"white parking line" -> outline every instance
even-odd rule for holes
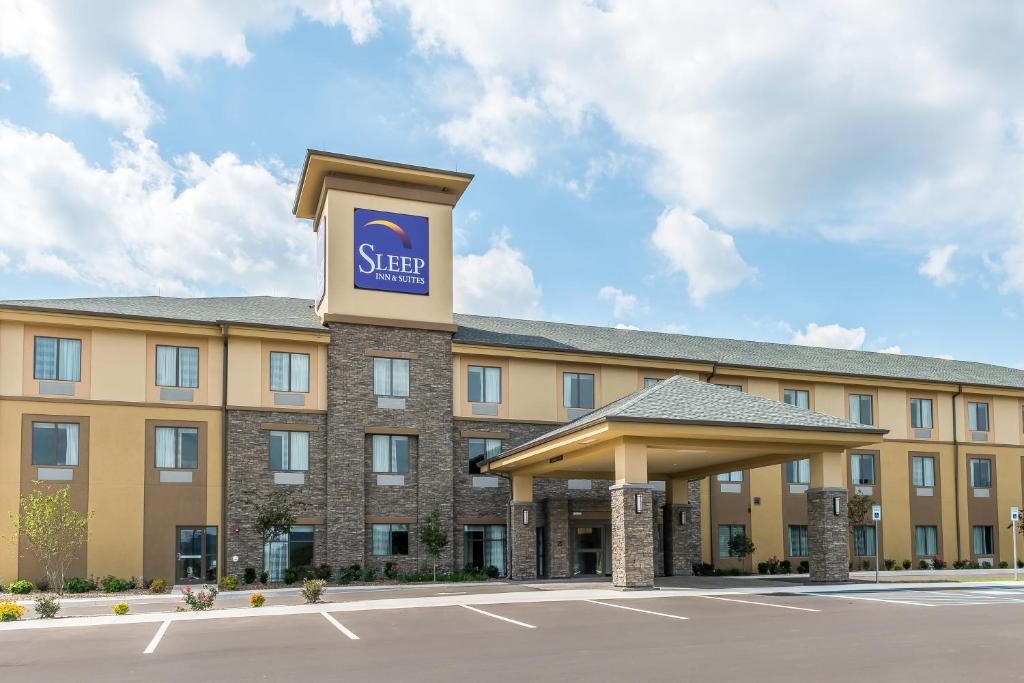
[[[161,625],[145,649],[143,654],[152,654],[156,649],[159,643],[166,632],[171,622],[169,621],[163,621]]]
[[[821,593],[816,595],[823,597],[871,601],[878,602],[896,604],[900,604],[916,606],[933,607],[934,605],[928,603],[899,600],[888,598],[874,598],[863,596],[856,596],[848,594],[839,594]]]
[[[488,616],[523,627],[535,630],[536,626],[525,623],[485,611],[462,603],[460,606],[472,611]]]
[[[322,616],[350,639],[353,640],[359,640],[359,637],[339,622],[327,612],[321,612]]]
[[[600,605],[628,610],[647,614],[670,618],[681,620],[688,620],[689,618],[685,616],[670,614],[647,610],[611,603],[594,600],[584,600],[587,602]]]
[[[696,596],[710,599],[719,600],[740,603],[771,607],[801,611],[816,612],[820,612],[821,610],[810,608],[785,605],[746,600],[735,599],[722,597],[703,595],[705,596]]]

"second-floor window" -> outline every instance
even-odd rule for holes
[[[968,402],[968,429],[971,431],[978,431],[985,432],[989,431],[990,426],[989,415],[989,404],[986,402]]]
[[[270,352],[270,390],[276,392],[298,392],[305,393],[309,391],[309,354],[304,353]]]
[[[409,437],[400,435],[372,435],[372,467],[374,473],[405,473],[409,471]]]
[[[77,466],[79,462],[79,423],[56,423],[34,422],[32,426],[32,435],[31,456],[33,465],[44,466],[52,465],[67,466]]]
[[[809,409],[809,390],[793,389],[785,389],[783,393],[784,403],[795,406],[800,408]]]
[[[851,479],[855,485],[874,485],[876,482],[875,469],[875,460],[873,454],[861,454],[855,453],[851,455]]]
[[[850,421],[861,424],[870,425],[874,425],[873,414],[873,396],[869,394],[849,394],[849,417]]]
[[[161,345],[156,345],[156,385],[163,387],[197,388],[199,371],[199,349],[195,347],[184,347]]]
[[[77,382],[81,380],[81,340],[49,337],[35,337],[34,346],[34,355],[33,378],[39,380],[46,380],[69,381]]]
[[[969,466],[971,481],[971,486],[975,488],[990,488],[992,484],[991,460],[984,458],[971,458],[969,461]]]
[[[373,372],[374,394],[378,396],[409,397],[409,376],[410,362],[406,359],[384,358],[373,358]]]
[[[270,431],[269,442],[270,469],[277,471],[308,471],[309,436],[308,432],[292,431]]]
[[[810,480],[810,459],[802,459],[789,462],[785,464],[786,482],[792,484],[809,484]]]
[[[643,384],[644,388],[648,388],[656,385],[662,381],[660,378],[645,377]]]
[[[501,403],[501,367],[476,366],[470,365],[468,369],[468,401],[472,403]]]
[[[743,482],[743,470],[735,471],[718,474],[716,478],[721,482]]]
[[[565,372],[563,376],[563,406],[567,408],[588,409],[594,408],[594,375],[589,373]]]
[[[198,429],[194,428],[170,427],[155,427],[155,467],[163,469],[194,469],[198,467]]]
[[[933,429],[933,424],[932,403],[932,399],[912,398],[910,402],[911,422],[912,429]]]
[[[469,460],[469,474],[479,474],[481,464],[496,457],[500,454],[502,447],[502,441],[499,439],[468,438]]]
[[[928,456],[912,456],[912,478],[913,486],[918,487],[933,487],[935,483],[934,457]]]

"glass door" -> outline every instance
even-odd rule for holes
[[[217,583],[217,527],[179,527],[177,531],[176,576],[176,584]]]
[[[602,577],[605,573],[605,559],[606,555],[604,546],[605,530],[604,526],[578,526],[573,528],[573,576],[597,575]]]

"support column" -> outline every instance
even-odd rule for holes
[[[847,503],[848,493],[845,483],[842,452],[825,452],[811,457],[811,486],[806,493],[808,520],[808,544],[810,579],[811,583],[830,583],[845,582],[849,580],[849,529]]]
[[[510,579],[525,580],[537,580],[536,555],[536,532],[539,510],[533,499],[533,484],[532,477],[528,475],[513,475],[512,480],[512,500],[510,504],[510,525],[508,532],[510,563],[508,575]]]
[[[653,535],[653,492],[647,480],[647,458],[646,445],[625,439],[615,446],[616,482],[611,488],[612,582],[614,587],[622,589],[637,589],[652,588],[654,584]]]
[[[549,498],[546,502],[546,554],[548,578],[566,578],[571,576],[571,551],[569,527],[569,500],[564,498]]]
[[[701,561],[701,539],[700,535],[701,513],[699,498],[699,482],[691,489],[690,482],[684,479],[673,479],[668,482],[665,511],[666,549],[666,568],[669,575],[678,576],[689,576],[693,574],[693,565]]]

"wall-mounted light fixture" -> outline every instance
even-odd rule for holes
[[[636,513],[641,513],[643,510],[643,494],[639,493],[635,493],[635,509]]]
[[[685,510],[680,510],[679,515],[679,523],[682,525],[686,524],[686,514]]]
[[[529,509],[524,507],[523,512],[523,524],[528,526],[529,522]]]
[[[838,497],[833,497],[833,511],[835,516],[840,516],[842,508],[841,498],[837,496]]]

